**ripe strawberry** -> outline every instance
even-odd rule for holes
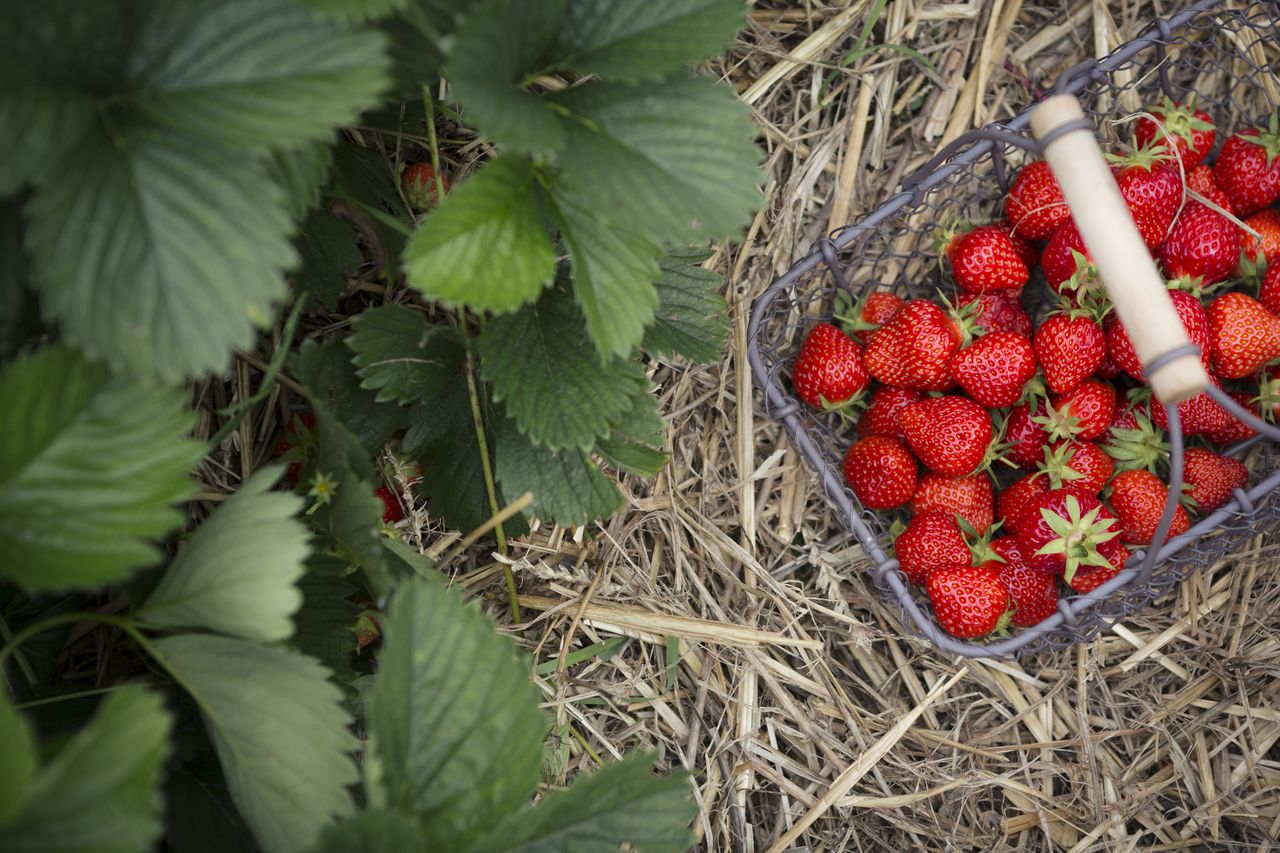
[[[1089,316],[1076,310],[1052,314],[1037,328],[1033,341],[1036,356],[1049,388],[1056,394],[1064,394],[1071,391],[1100,368],[1106,357],[1106,341],[1102,327]]]
[[[978,534],[985,535],[994,522],[994,496],[990,476],[985,472],[980,472],[963,477],[951,478],[931,472],[926,472],[921,476],[915,492],[910,501],[910,508],[913,513],[940,511],[952,516],[961,516]]]
[[[1067,393],[1055,394],[1041,422],[1052,439],[1077,439],[1083,441],[1092,441],[1102,437],[1109,428],[1115,413],[1116,403],[1116,390],[1111,384],[1095,380],[1086,380]]]
[[[947,368],[949,358],[961,345],[964,337],[960,327],[935,304],[927,300],[910,300],[872,336],[863,355],[863,362],[870,375],[884,384],[904,388],[942,391],[953,387],[954,383]]]
[[[1262,366],[1280,357],[1280,319],[1266,310],[1261,303],[1242,293],[1232,292],[1215,298],[1207,307],[1213,354],[1212,361],[1217,374],[1225,378],[1241,378],[1257,372]]]
[[[1207,199],[1226,211],[1234,213],[1230,200],[1217,183],[1214,177],[1212,167],[1206,164],[1200,164],[1187,173],[1186,182],[1187,189],[1194,192]]]
[[[1273,266],[1280,267],[1280,212],[1266,207],[1244,220],[1246,225],[1259,233],[1260,239],[1247,232],[1243,236],[1242,253],[1235,275],[1242,275],[1259,265],[1259,254],[1268,271]]]
[[[1129,544],[1146,545],[1153,539],[1164,508],[1168,490],[1167,484],[1151,472],[1141,469],[1119,472],[1112,481],[1108,503],[1119,519],[1122,541]],[[1178,505],[1167,539],[1185,533],[1190,525],[1189,518],[1182,507]]]
[[[273,448],[273,457],[283,457],[296,447],[301,447],[316,430],[316,417],[313,411],[309,410],[296,415],[286,424],[282,435]],[[293,461],[287,466],[285,475],[288,480],[295,483],[299,481],[302,467],[301,462]],[[300,453],[293,453],[290,458],[298,458]]]
[[[862,347],[833,325],[821,322],[809,332],[797,355],[792,378],[797,395],[810,406],[827,409],[840,407],[850,402],[869,386],[870,380],[862,364]]]
[[[1008,530],[1018,509],[1030,498],[1048,491],[1048,477],[1038,470],[1020,477],[997,495],[997,519]]]
[[[846,456],[843,468],[844,474],[855,496],[868,509],[883,510],[898,507],[910,500],[916,488],[917,480],[916,461],[904,444],[899,440],[890,436],[870,435],[852,444]]]
[[[1115,468],[1115,463],[1105,450],[1098,445],[1087,441],[1063,441],[1046,448],[1045,459],[1041,466],[1049,489],[1062,489],[1081,495],[1096,497],[1110,480]]]
[[[858,421],[857,428],[859,435],[884,435],[893,436],[905,440],[905,434],[902,430],[899,417],[902,410],[907,406],[924,398],[924,393],[913,389],[903,389],[881,384],[872,394],[868,406]]]
[[[1099,546],[1099,552],[1107,559],[1109,567],[1091,566],[1081,568],[1068,583],[1071,588],[1080,594],[1090,592],[1113,578],[1120,572],[1131,555],[1129,550],[1116,538]]]
[[[1014,626],[1027,627],[1037,624],[1055,613],[1058,605],[1058,594],[1057,583],[1052,575],[1037,571],[1026,564],[1014,536],[1003,536],[991,542],[990,548],[1005,561],[999,568],[1000,577],[1009,594],[1014,610],[1011,621]]]
[[[1031,161],[1019,170],[1004,201],[1005,216],[1016,234],[1030,240],[1042,240],[1047,238],[1059,224],[1070,217],[1070,212],[1060,187],[1046,161]]]
[[[1000,577],[1000,562],[990,561],[976,566],[968,565],[940,567],[931,572],[926,582],[926,589],[939,626],[948,633],[963,639],[971,639],[981,637],[1001,628],[1010,605],[1009,595]]]
[[[960,396],[946,396],[934,398],[927,398],[904,408],[900,416],[900,421],[910,448],[927,468],[943,475],[957,477],[973,473],[986,459],[994,434],[991,420],[987,412],[976,402]]]
[[[1266,207],[1280,197],[1280,162],[1276,159],[1280,151],[1280,133],[1277,129],[1277,116],[1273,113],[1268,129],[1247,128],[1226,140],[1214,164],[1214,175],[1217,183],[1230,199],[1233,210],[1239,215],[1244,216]]]
[[[1014,332],[991,332],[952,355],[949,368],[956,382],[975,400],[988,408],[1000,408],[1014,405],[1022,395],[1024,386],[1034,377],[1036,370],[1035,352],[1029,339]]]
[[[398,498],[384,485],[379,485],[376,490],[376,494],[382,501],[384,509],[382,518],[385,523],[393,524],[403,519],[405,515]]]
[[[1280,316],[1280,258],[1274,263],[1269,263],[1260,283],[1258,301],[1271,313]]]
[[[992,224],[999,228],[1009,236],[1019,257],[1031,272],[1039,262],[1040,250],[1031,240],[1016,232],[1011,224],[1007,221],[1001,221]]]
[[[847,291],[838,290],[835,299],[835,318],[841,329],[853,339],[864,346],[879,328],[893,316],[907,301],[893,292],[877,290],[866,294],[855,305]]]
[[[1202,361],[1208,371],[1211,365],[1211,340],[1207,314],[1199,299],[1191,293],[1182,290],[1174,289],[1169,291],[1170,298],[1191,342],[1200,348]],[[1108,352],[1119,368],[1138,381],[1144,381],[1142,366],[1126,330],[1121,322],[1117,319],[1107,327]]]
[[[1172,101],[1166,97],[1161,106],[1148,108],[1148,112],[1160,121],[1159,125],[1150,118],[1143,117],[1138,120],[1135,127],[1135,142],[1140,147],[1154,144],[1173,145],[1175,150],[1169,159],[1176,164],[1179,158],[1184,172],[1189,172],[1203,161],[1212,149],[1216,139],[1216,130],[1212,118],[1202,110],[1195,109],[1194,103],[1183,104]]]
[[[1210,428],[1202,430],[1202,434],[1209,440],[1220,445],[1227,445],[1253,437],[1258,434],[1254,429],[1224,410],[1224,417],[1221,421]],[[1241,392],[1229,392],[1229,396],[1246,410],[1258,413],[1258,407],[1248,394]]]
[[[1053,574],[1062,574],[1069,583],[1077,570],[1087,565],[1108,566],[1108,561],[1099,551],[1099,546],[1119,535],[1116,519],[1098,499],[1063,489],[1055,489],[1028,499],[1014,516],[1013,530],[1026,563],[1037,570]]]
[[[1248,479],[1248,468],[1237,459],[1221,455],[1203,448],[1187,448],[1184,458],[1184,482],[1191,487],[1183,498],[1189,509],[1200,514],[1209,513],[1230,500],[1235,489],[1243,487]]]
[[[1208,433],[1227,428],[1233,419],[1229,413],[1206,393],[1202,392],[1191,398],[1177,404],[1181,427],[1185,437]],[[1151,418],[1154,424],[1164,431],[1169,428],[1167,417],[1164,407],[1154,402],[1151,406]],[[1221,383],[1211,374],[1210,381],[1221,389]]]
[[[897,536],[894,545],[900,568],[912,584],[923,584],[933,568],[970,564],[973,556],[969,545],[954,515],[943,512],[931,511],[913,516],[902,533]]]
[[[1047,405],[1043,399],[1038,398],[1030,402],[1021,403],[1013,407],[1005,421],[1002,433],[1006,458],[1019,467],[1025,469],[1034,469],[1043,457],[1043,448],[1051,439],[1040,422],[1047,413]]]
[[[1033,331],[1032,319],[1021,303],[1021,291],[1009,290],[994,290],[981,293],[960,293],[958,300],[959,306],[963,308],[977,302],[972,321],[976,328],[987,333],[1002,331],[1015,332],[1030,338]]]
[[[1083,294],[1101,293],[1102,285],[1091,257],[1073,219],[1066,219],[1051,235],[1041,256],[1041,267],[1047,283],[1055,293],[1067,295],[1077,302]]]
[[[1164,241],[1182,205],[1183,197],[1183,180],[1178,168],[1164,159],[1164,151],[1162,147],[1139,147],[1121,157],[1110,158],[1118,185],[1141,236],[1149,248],[1155,248]]]
[[[996,225],[985,225],[955,236],[947,243],[944,253],[951,266],[953,279],[960,290],[967,292],[982,292],[999,289],[1019,289],[1027,284],[1029,272],[1009,234]]]
[[[408,165],[401,174],[401,187],[406,199],[412,207],[418,210],[425,210],[434,206],[437,201],[438,186],[434,170],[430,162]],[[441,174],[439,183],[446,194],[450,191],[450,185],[447,176]]]
[[[1228,278],[1235,269],[1239,258],[1243,231],[1224,216],[1198,202],[1188,202],[1177,219],[1168,237],[1158,250],[1160,264],[1166,275],[1173,278],[1185,276],[1200,279],[1203,284],[1213,284]]]

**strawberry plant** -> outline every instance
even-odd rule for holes
[[[538,797],[546,728],[528,663],[401,533],[409,509],[464,533],[490,530],[499,550],[533,518],[581,526],[623,506],[616,475],[652,475],[666,463],[650,371],[658,362],[717,360],[728,332],[720,277],[703,268],[709,240],[736,236],[759,204],[759,157],[744,110],[728,89],[691,66],[723,50],[744,18],[735,0],[649,3],[625,13],[601,1],[431,0],[15,1],[0,9],[0,373],[0,661],[7,688],[0,696],[0,847],[75,850],[393,850],[684,849],[694,810],[684,778],[652,775],[653,756],[637,753]],[[219,409],[192,410],[190,389],[222,381],[236,351],[265,349],[256,388]],[[245,440],[287,378],[275,464],[263,464]],[[232,459],[228,494],[202,492],[192,471],[224,467]],[[67,664],[89,651],[98,656],[89,679]]]

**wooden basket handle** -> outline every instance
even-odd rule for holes
[[[1210,383],[1206,371],[1194,351],[1149,251],[1141,237],[1096,140],[1094,126],[1073,95],[1057,94],[1040,103],[1030,115],[1030,126],[1058,182],[1106,290],[1144,368],[1144,375],[1160,401],[1171,405],[1198,394]]]

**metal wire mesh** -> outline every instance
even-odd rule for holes
[[[802,404],[791,391],[786,376],[806,330],[832,315],[837,266],[855,298],[866,288],[890,290],[906,298],[930,298],[944,285],[932,244],[938,225],[962,219],[977,223],[996,219],[1009,176],[1028,156],[1001,136],[1025,132],[1030,107],[1012,119],[962,137],[904,183],[904,190],[865,218],[824,238],[755,302],[749,330],[749,356],[768,416],[781,422],[799,452],[818,475],[823,489],[871,558],[878,589],[901,608],[903,624],[945,650],[972,657],[1033,653],[1085,641],[1124,616],[1145,607],[1200,567],[1221,560],[1280,517],[1279,474],[1267,476],[1160,550],[1158,568],[1144,581],[1136,568],[1143,554],[1135,554],[1125,571],[1093,592],[1064,599],[1057,614],[1036,627],[987,644],[960,642],[940,632],[922,596],[918,599],[887,553],[889,518],[861,507],[846,484],[840,466],[852,436],[837,415],[816,411]],[[1262,123],[1280,104],[1280,87],[1268,61],[1280,41],[1280,13],[1275,2],[1254,2],[1243,7],[1221,0],[1205,0],[1167,19],[1157,20],[1140,36],[1104,59],[1085,62],[1060,76],[1055,90],[1076,95],[1097,122],[1099,140],[1111,144],[1132,135],[1126,117],[1167,95],[1178,100],[1195,92],[1198,104],[1217,119],[1221,141],[1238,127]],[[1254,472],[1276,469],[1276,450],[1267,442],[1255,461]],[[1029,311],[1036,312],[1035,295],[1046,292],[1038,273],[1025,290]]]

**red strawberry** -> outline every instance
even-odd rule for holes
[[[1172,101],[1166,97],[1162,105],[1147,110],[1160,121],[1159,125],[1150,118],[1143,117],[1138,120],[1135,127],[1135,142],[1140,147],[1154,144],[1173,145],[1175,150],[1170,162],[1175,162],[1180,159],[1183,170],[1188,172],[1197,166],[1209,154],[1216,140],[1216,131],[1214,123],[1210,116],[1202,110],[1195,109],[1193,103],[1183,104]]]
[[[1037,571],[1026,564],[1017,543],[1016,537],[1005,536],[992,541],[990,548],[1005,561],[999,568],[1000,577],[1009,594],[1014,610],[1011,621],[1014,626],[1027,627],[1037,624],[1057,612],[1058,600],[1057,583],[1052,575]]]
[[[916,488],[917,480],[916,461],[904,444],[899,440],[890,436],[872,435],[861,439],[851,446],[844,461],[844,475],[855,495],[865,508],[879,510],[896,508],[910,500]]]
[[[1280,267],[1280,211],[1268,208],[1259,211],[1246,219],[1244,223],[1258,233],[1260,238],[1254,236],[1246,231],[1243,238],[1241,261],[1237,268],[1236,275],[1243,275],[1249,265],[1257,266],[1260,253],[1269,271],[1272,266]]]
[[[1038,362],[1050,389],[1056,394],[1064,394],[1071,391],[1100,368],[1106,358],[1106,342],[1103,330],[1091,317],[1076,311],[1054,313],[1046,319],[1036,331],[1033,342]]]
[[[430,162],[408,165],[401,174],[401,187],[406,199],[412,207],[418,210],[425,210],[434,206],[437,201],[438,186],[434,170]],[[441,174],[439,184],[446,194],[450,191],[450,185],[447,176]]]
[[[953,237],[946,246],[945,255],[951,265],[953,279],[960,290],[968,292],[980,292],[999,289],[1019,289],[1027,284],[1029,271],[1011,237],[998,225],[985,225]]]
[[[1258,434],[1254,429],[1224,410],[1224,418],[1213,426],[1202,430],[1202,434],[1211,441],[1220,445],[1227,445],[1253,437]],[[1241,392],[1229,392],[1229,396],[1236,402],[1248,411],[1258,414],[1258,407],[1248,394]]]
[[[872,336],[863,355],[863,362],[870,375],[886,385],[923,390],[948,390],[954,384],[947,368],[949,358],[959,347],[963,339],[961,329],[941,308],[927,300],[910,300]]]
[[[1273,263],[1269,263],[1259,286],[1259,302],[1271,313],[1280,316],[1280,257]]]
[[[1207,313],[1196,295],[1182,290],[1172,289],[1169,294],[1190,341],[1200,349],[1202,362],[1209,371],[1211,356],[1211,340]],[[1142,366],[1129,337],[1121,322],[1117,319],[1107,329],[1108,352],[1119,368],[1138,381],[1144,381]]]
[[[1035,352],[1029,339],[1014,332],[991,332],[952,355],[949,370],[957,382],[974,400],[990,408],[1000,408],[1013,405],[1022,395],[1024,386],[1036,373]]]
[[[1059,224],[1071,216],[1060,187],[1046,161],[1032,161],[1019,170],[1004,201],[1005,216],[1016,234],[1029,240],[1042,240],[1047,238]]]
[[[1081,568],[1068,583],[1071,588],[1079,593],[1088,593],[1115,577],[1123,568],[1130,556],[1130,551],[1116,538],[1099,546],[1099,553],[1105,557],[1110,565],[1106,567],[1090,566]]]
[[[1182,205],[1183,199],[1183,180],[1178,168],[1163,159],[1164,151],[1162,147],[1140,147],[1121,157],[1112,158],[1113,170],[1119,187],[1141,236],[1149,248],[1154,248],[1164,241]]]
[[[963,477],[951,478],[927,471],[921,476],[915,492],[910,501],[910,508],[913,513],[936,511],[963,518],[977,533],[985,535],[994,522],[994,496],[990,476],[985,472],[980,472]]]
[[[858,421],[857,427],[859,435],[884,435],[893,436],[906,440],[900,422],[900,412],[907,406],[924,398],[924,393],[913,389],[903,389],[881,384],[872,394],[867,408]]]
[[[946,396],[934,398],[927,398],[904,408],[900,416],[900,422],[912,451],[931,470],[947,476],[958,477],[973,473],[985,460],[994,435],[991,419],[986,411],[976,402],[960,396]]]
[[[1041,267],[1047,283],[1055,293],[1070,295],[1076,301],[1085,293],[1100,292],[1102,285],[1091,257],[1073,220],[1068,218],[1051,235],[1041,257]]]
[[[1000,628],[1010,605],[1008,592],[1000,577],[1000,562],[990,561],[977,566],[967,565],[940,567],[931,572],[926,582],[926,589],[939,626],[948,633],[960,638],[967,639],[982,637]]]
[[[382,518],[384,522],[391,524],[398,522],[404,518],[404,512],[398,499],[385,485],[379,485],[376,490],[376,494],[382,501],[384,509]]]
[[[977,302],[972,321],[975,326],[987,333],[1001,331],[1016,332],[1029,338],[1032,334],[1033,326],[1031,318],[1021,303],[1021,291],[1007,290],[994,290],[981,293],[959,293],[958,303],[962,308]]]
[[[1019,257],[1030,271],[1039,263],[1040,252],[1039,248],[1021,234],[1016,233],[1012,225],[1006,221],[1002,221],[993,224],[1009,236]]]
[[[923,584],[932,569],[954,565],[969,565],[972,560],[972,551],[954,515],[943,512],[933,511],[913,516],[902,533],[897,536],[894,545],[900,568],[912,584]]]
[[[1115,463],[1105,450],[1091,442],[1068,441],[1057,443],[1047,449],[1046,457],[1041,467],[1050,489],[1063,489],[1081,495],[1096,497],[1109,481],[1115,469]]]
[[[1185,437],[1208,433],[1228,428],[1233,418],[1226,410],[1206,393],[1202,392],[1191,398],[1177,404],[1181,427]],[[1151,418],[1154,424],[1164,431],[1169,427],[1164,407],[1158,403],[1151,404]],[[1212,374],[1209,380],[1216,386],[1221,388],[1221,384]]]
[[[1019,508],[1030,498],[1049,491],[1048,477],[1039,471],[1023,475],[1006,488],[997,496],[997,515],[1000,522],[1008,529]]]
[[[1099,546],[1119,535],[1116,519],[1098,499],[1057,488],[1031,498],[1016,513],[1013,525],[1020,549],[1027,564],[1040,571],[1064,575],[1068,583],[1079,568],[1090,565],[1107,566],[1109,561],[1099,552]]]
[[[1213,284],[1228,278],[1234,271],[1238,262],[1243,231],[1224,216],[1198,202],[1187,202],[1168,237],[1158,250],[1160,264],[1166,275],[1173,278],[1184,277],[1198,278],[1205,284]]]
[[[1183,497],[1191,510],[1200,514],[1208,513],[1230,500],[1235,489],[1243,487],[1248,479],[1248,468],[1237,459],[1221,455],[1203,448],[1187,448],[1184,458],[1184,482],[1191,487]]]
[[[840,291],[837,301],[836,319],[840,321],[841,328],[855,340],[865,345],[880,327],[886,322],[904,305],[906,300],[894,293],[886,291],[874,291],[868,294],[850,310],[847,316],[841,313],[841,305],[848,305],[849,299],[844,291]]]
[[[1187,189],[1196,193],[1212,202],[1224,210],[1234,213],[1230,200],[1218,185],[1214,177],[1212,168],[1206,164],[1202,164],[1187,172],[1186,185]]]
[[[1086,380],[1067,393],[1054,395],[1051,404],[1041,422],[1051,438],[1058,439],[1072,438],[1084,441],[1091,441],[1102,437],[1110,427],[1116,409],[1116,390],[1111,384],[1095,380]]]
[[[810,406],[822,408],[836,408],[848,403],[866,389],[870,382],[862,362],[862,348],[842,331],[829,323],[820,323],[810,331],[799,351],[793,371],[793,382],[797,395]]]
[[[296,415],[286,424],[282,435],[274,447],[273,456],[279,457],[284,455],[294,448],[303,445],[309,436],[315,432],[317,421],[313,411],[309,410]],[[297,483],[301,475],[301,462],[290,462],[286,470],[286,478],[292,482]]]
[[[1218,374],[1225,378],[1242,378],[1256,372],[1264,365],[1280,357],[1280,319],[1266,310],[1261,303],[1242,293],[1232,292],[1215,298],[1207,307],[1213,352],[1213,365]]]
[[[1233,211],[1240,215],[1248,215],[1269,205],[1280,197],[1280,140],[1280,133],[1277,129],[1277,116],[1273,113],[1268,130],[1247,128],[1226,140],[1214,164],[1214,175],[1217,183],[1230,199]]]
[[[1164,508],[1168,490],[1167,484],[1154,474],[1142,469],[1119,472],[1113,479],[1110,490],[1109,503],[1119,520],[1122,539],[1126,544],[1146,545],[1152,541]],[[1168,538],[1183,534],[1190,526],[1189,517],[1180,505],[1176,510]]]
[[[1049,436],[1040,421],[1047,413],[1047,407],[1043,399],[1037,399],[1031,402],[1018,404],[1012,408],[1006,420],[1002,434],[1002,439],[1006,446],[1005,456],[1020,468],[1027,469],[1035,468],[1043,457],[1043,447],[1050,441]]]

